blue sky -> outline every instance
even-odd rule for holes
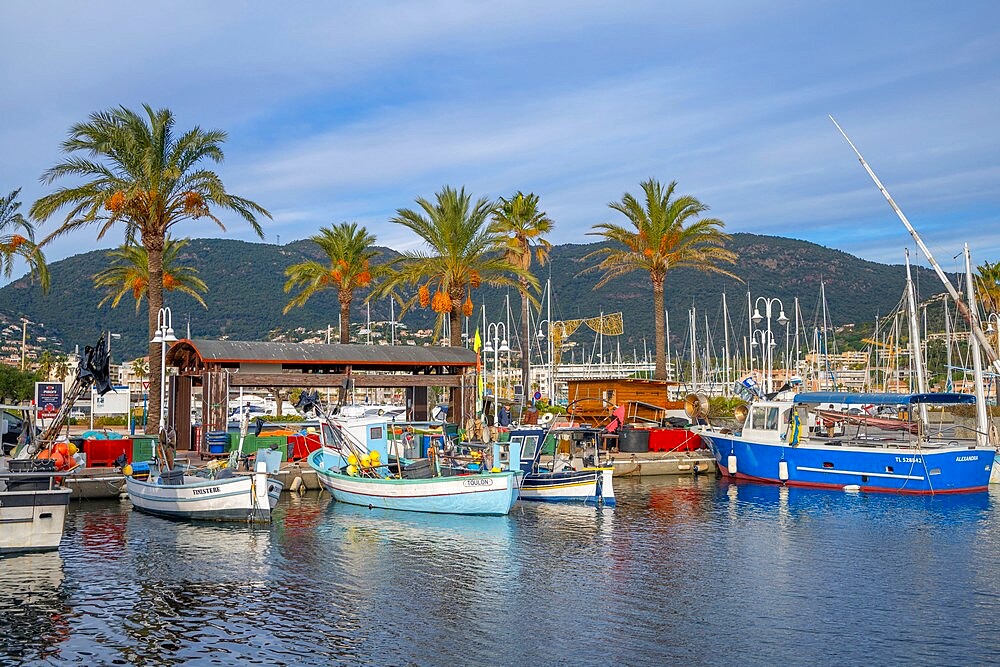
[[[340,220],[359,220],[378,235],[380,243],[399,248],[415,244],[408,232],[388,222],[395,210],[450,184],[492,197],[533,190],[556,223],[554,242],[581,242],[592,224],[615,219],[607,204],[649,177],[678,181],[679,191],[702,199],[732,232],[775,234],[808,240],[875,260],[900,264],[909,237],[828,119],[836,116],[945,267],[954,270],[963,241],[971,245],[975,261],[1000,259],[1000,130],[1000,2],[953,2],[538,2],[455,2],[263,3],[7,2],[1,6],[0,191],[22,187],[23,209],[46,190],[37,177],[60,158],[59,146],[71,124],[112,105],[168,107],[176,113],[179,130],[196,125],[227,130],[226,162],[218,168],[231,192],[257,200],[275,215],[264,224],[268,242],[287,243]],[[120,232],[98,246],[92,230],[56,241],[47,251],[50,260],[121,242]],[[226,216],[227,233],[194,221],[176,229],[180,236],[254,237],[238,220]]]

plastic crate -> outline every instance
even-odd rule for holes
[[[307,458],[312,452],[320,448],[321,444],[319,434],[296,434],[288,437],[288,456],[289,460],[296,461]]]
[[[131,463],[133,459],[133,441],[127,437],[123,439],[86,439],[83,444],[83,452],[86,456],[88,467],[109,467],[114,465],[115,460],[125,454],[127,463]]]
[[[244,451],[251,451],[255,452],[262,449],[276,449],[282,452],[282,462],[288,461],[288,445],[286,436],[261,436],[254,438],[252,445],[245,442]],[[248,434],[247,439],[249,442],[250,437]]]
[[[154,449],[158,440],[156,436],[133,436],[132,441],[133,445],[132,450],[132,461],[136,462],[152,460]]]

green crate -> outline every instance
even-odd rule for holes
[[[247,451],[257,451],[261,449],[271,449],[272,446],[282,452],[282,462],[288,461],[288,449],[287,436],[263,436],[255,437],[252,448],[248,446],[248,441],[253,436],[248,435],[244,448]]]
[[[157,440],[157,436],[132,436],[132,460],[136,462],[150,461],[153,457],[153,453]]]

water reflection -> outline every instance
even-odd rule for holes
[[[70,635],[68,595],[63,586],[65,575],[63,558],[56,552],[0,557],[0,663],[6,664],[5,658],[29,663],[58,655],[60,646]]]
[[[334,503],[327,494],[283,497],[271,527],[173,522],[132,512],[128,503],[86,503],[72,507],[60,553],[0,560],[0,663],[181,664],[687,664],[691,663],[794,664],[829,662],[831,645],[842,662],[909,663],[984,662],[992,655],[1000,625],[1000,583],[992,563],[1000,546],[999,494],[926,498],[828,492],[691,477],[618,481],[615,509],[521,502],[508,517],[461,517],[372,510]]]

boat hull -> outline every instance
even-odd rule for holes
[[[798,486],[830,488],[857,487],[861,490],[916,494],[980,492],[987,489],[995,451],[985,448],[947,447],[921,449],[848,446],[829,446],[802,444],[794,447],[788,445],[756,442],[729,435],[703,433],[702,437],[709,444],[721,473],[728,477]],[[729,470],[729,456],[735,456],[736,471]],[[783,468],[787,473],[787,479],[782,479]]]
[[[72,489],[56,488],[51,490],[25,491],[8,491],[0,492],[0,554],[8,554],[58,549],[61,541],[66,513],[72,493]]]
[[[612,480],[614,467],[604,467],[554,473],[527,473],[523,479],[520,491],[520,498],[527,501],[562,502],[573,502],[597,504],[612,506],[616,504]]]
[[[184,520],[270,522],[271,513],[280,498],[282,482],[266,476],[266,490],[258,489],[256,475],[250,476],[245,475],[216,480],[211,480],[185,476],[185,484],[163,485],[154,482],[137,480],[131,477],[126,478],[126,487],[133,507],[143,512],[163,517]]]
[[[321,485],[339,502],[374,508],[433,513],[471,515],[507,515],[518,498],[518,472],[505,472],[422,479],[388,479],[353,477],[339,472],[340,456],[317,450],[308,459],[310,466],[316,470]]]

